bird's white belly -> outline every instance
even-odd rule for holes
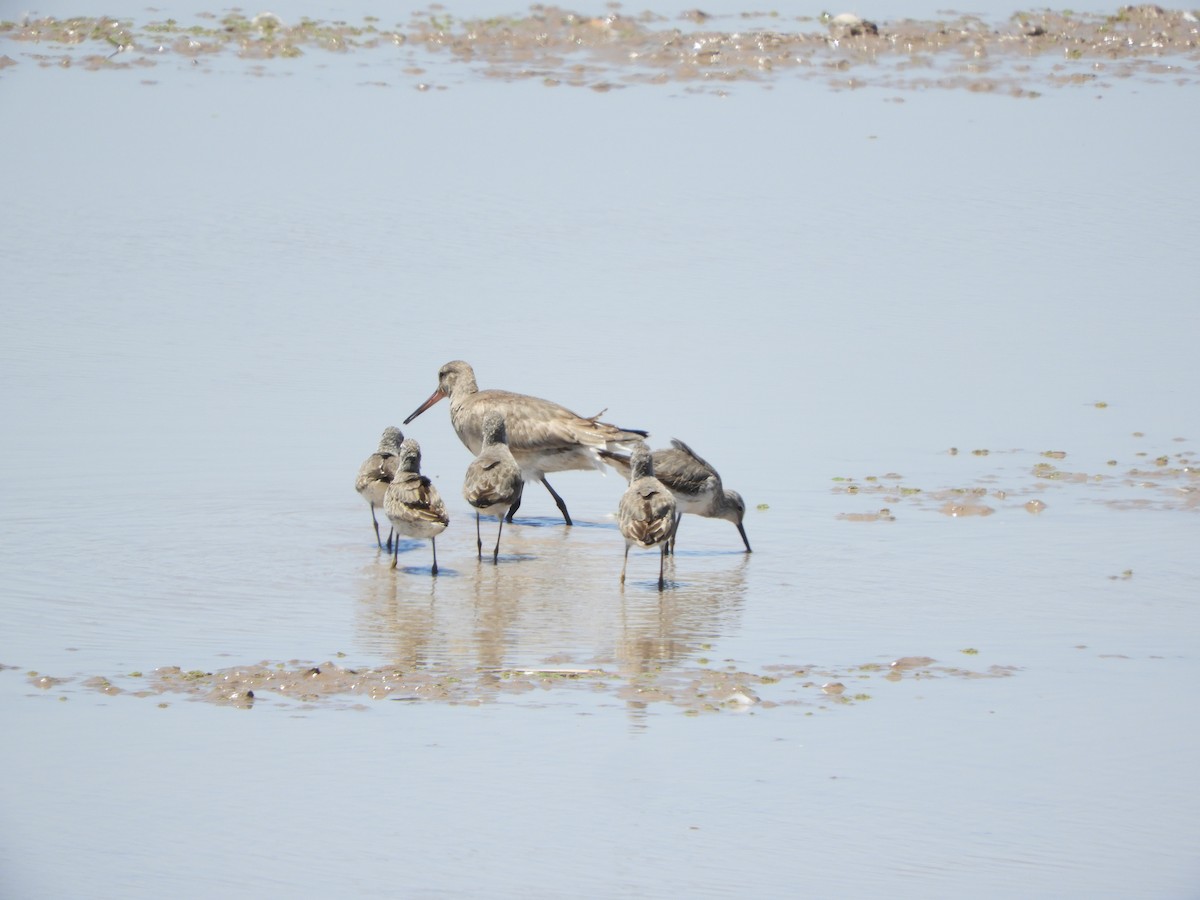
[[[419,539],[429,539],[435,537],[444,531],[446,526],[439,522],[431,522],[423,520],[416,520],[389,516],[389,520],[397,532],[406,536]]]
[[[713,499],[713,493],[710,489],[699,494],[682,494],[672,491],[678,512],[704,516],[710,511]]]

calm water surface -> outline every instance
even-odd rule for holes
[[[462,76],[444,92],[370,86],[388,62],[365,53],[297,65],[105,72],[18,65],[1,71],[6,212],[0,220],[0,459],[0,664],[4,778],[0,791],[0,896],[584,896],[1197,896],[1197,593],[1195,255],[1195,89],[1138,80],[1020,100],[961,92],[829,91],[812,84],[740,85],[723,98],[668,85],[605,93]],[[568,473],[553,479],[580,524],[567,531],[546,492],[531,486],[498,566],[480,565],[460,479],[469,460],[440,404],[407,426],[451,512],[433,581],[427,544],[407,544],[395,573],[380,554],[352,477],[378,440],[431,393],[441,363],[469,359],[483,386],[524,391],[695,446],[748,501],[749,557],[730,524],[688,518],[666,593],[655,591],[657,557],[635,552],[621,592],[616,474]],[[415,672],[440,688],[382,699],[341,691],[304,702],[261,690],[250,710],[205,701],[206,690],[137,695],[164,666],[209,673],[261,663],[288,668],[334,667]],[[535,671],[586,671],[584,678],[540,678]]]

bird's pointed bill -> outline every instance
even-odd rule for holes
[[[751,548],[743,526],[740,522],[735,524],[744,542],[747,552],[751,552]]]
[[[406,425],[410,423],[421,414],[439,401],[448,395],[439,388],[418,408],[401,423]]]

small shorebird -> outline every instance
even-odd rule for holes
[[[674,552],[678,527],[684,513],[727,520],[735,525],[744,543],[747,552],[752,552],[743,525],[746,504],[739,493],[724,488],[720,476],[715,469],[682,441],[673,438],[671,448],[657,450],[652,453],[654,474],[671,492],[677,504],[676,523],[670,539],[668,553]],[[620,456],[610,457],[610,463],[628,475],[628,466]]]
[[[498,553],[505,512],[519,502],[523,488],[521,471],[507,444],[507,436],[504,417],[493,409],[484,416],[482,424],[482,446],[479,454],[468,467],[464,481],[463,494],[468,503],[476,509],[478,558],[482,560],[482,544],[479,521],[481,513],[495,516],[500,520],[493,557],[494,564],[498,562]]]
[[[618,526],[625,539],[625,556],[620,580],[624,585],[629,551],[632,543],[644,548],[660,547],[660,572],[658,585],[661,592],[664,588],[664,573],[667,544],[673,533],[676,522],[676,502],[668,489],[654,474],[653,458],[646,444],[634,448],[630,461],[632,481],[620,500],[618,512]]]
[[[452,425],[463,444],[477,456],[482,446],[483,419],[488,411],[499,411],[505,419],[509,447],[520,468],[525,481],[539,480],[553,497],[567,525],[573,524],[564,502],[545,477],[546,472],[598,468],[606,461],[601,452],[628,451],[628,443],[648,436],[645,431],[625,429],[599,421],[601,413],[589,418],[580,416],[556,403],[531,396],[500,390],[479,390],[472,367],[464,361],[456,360],[441,366],[438,377],[438,387],[426,401],[403,421],[406,425],[441,399],[449,397]],[[506,515],[510,523],[520,502],[519,498]]]
[[[382,507],[387,489],[391,483],[398,467],[400,446],[404,438],[399,428],[392,426],[385,429],[379,443],[378,450],[363,462],[358,472],[355,485],[356,490],[369,504],[378,545],[381,550],[384,548],[375,511],[377,507]],[[387,549],[391,550],[394,531],[389,533]]]
[[[407,438],[400,446],[398,468],[385,494],[384,509],[397,535],[393,550],[392,568],[396,568],[400,534],[420,539],[430,539],[433,550],[432,576],[438,573],[435,537],[446,529],[449,521],[444,505],[437,491],[428,478],[420,474],[421,453],[418,442]]]

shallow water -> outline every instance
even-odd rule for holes
[[[1196,823],[1197,535],[1194,248],[1195,87],[1135,78],[1023,98],[891,88],[838,92],[808,81],[732,85],[722,97],[669,84],[598,93],[491,79],[444,61],[443,91],[374,86],[385,59],[354,52],[329,58],[97,71],[19,63],[0,71],[7,120],[25,124],[0,149],[8,179],[0,228],[0,291],[7,299],[0,341],[0,570],[5,588],[0,687],[7,732],[0,802],[0,895],[267,896],[349,889],[362,896],[761,895],[1190,895],[1200,884]],[[476,561],[473,522],[458,489],[468,459],[441,403],[407,426],[452,514],[432,580],[428,544],[408,542],[392,572],[351,483],[360,460],[434,389],[438,366],[457,357],[474,363],[481,385],[527,392],[695,446],[748,501],[749,557],[731,524],[687,518],[662,596],[655,554],[634,552],[623,592],[615,474],[567,473],[553,479],[579,524],[564,529],[546,492],[532,485],[497,566]]]

